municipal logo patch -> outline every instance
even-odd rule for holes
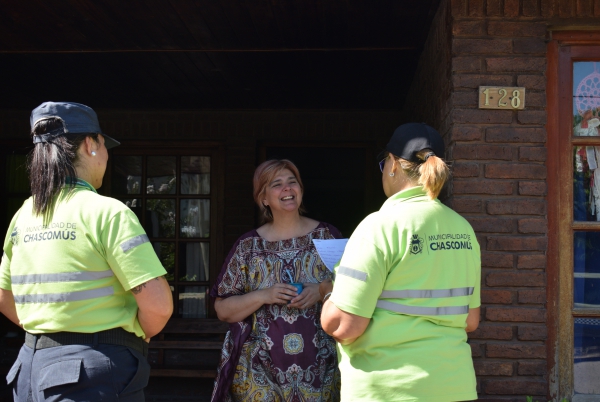
[[[423,250],[423,245],[424,241],[422,237],[421,236],[420,238],[418,234],[413,234],[410,240],[410,242],[409,246],[411,254],[418,254],[422,252]]]
[[[19,241],[19,234],[20,236],[19,230],[16,226],[12,231],[11,236],[11,242],[13,245],[17,245]]]

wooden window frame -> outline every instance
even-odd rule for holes
[[[565,398],[574,401],[596,400],[597,396],[574,395],[573,345],[574,341],[574,318],[579,316],[600,317],[600,309],[573,309],[573,235],[575,231],[600,231],[600,222],[589,222],[573,221],[573,146],[582,145],[600,145],[600,137],[573,137],[572,110],[572,87],[573,83],[572,66],[573,61],[600,61],[600,31],[561,31],[552,33],[552,40],[548,43],[547,95],[548,201],[549,244],[547,257],[548,333],[547,344],[548,348],[549,396],[552,400],[561,400]]]
[[[219,263],[222,258],[223,250],[224,185],[224,147],[222,143],[218,142],[190,141],[121,141],[121,146],[110,150],[111,155],[175,156],[199,155],[211,157],[211,190],[210,197],[205,197],[211,201],[209,248],[209,276],[208,281],[187,282],[183,284],[176,281],[176,287],[181,285],[196,286],[206,286],[209,292],[220,271]],[[176,325],[176,322],[181,321],[193,325],[201,325],[203,319],[216,318],[213,302],[207,296],[207,318],[181,318],[175,317],[170,319],[171,325]],[[112,163],[111,165],[110,158],[101,193],[110,196]],[[179,248],[175,247],[175,261],[178,261]],[[177,198],[194,198],[191,196],[187,196],[172,195]],[[173,242],[180,238],[177,230]],[[143,169],[142,181],[144,180],[146,171]],[[176,210],[179,210],[179,203],[176,203]],[[174,298],[178,295],[175,287]]]

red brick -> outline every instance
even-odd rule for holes
[[[451,0],[451,12],[453,17],[458,17],[467,15],[466,14],[467,4],[467,0]]]
[[[477,91],[462,91],[458,92],[453,92],[451,95],[451,102],[454,107],[465,106],[469,107],[469,106],[473,107],[478,104],[478,95]]]
[[[513,77],[510,75],[497,75],[475,74],[456,74],[452,76],[452,84],[455,89],[462,88],[477,88],[482,85],[497,86],[511,86],[513,82]]]
[[[480,194],[503,195],[509,195],[513,194],[513,185],[511,182],[501,181],[496,181],[464,180],[462,181],[456,180],[452,182],[453,189],[453,193],[457,195],[462,194]]]
[[[507,219],[502,219],[490,217],[484,217],[480,218],[476,217],[471,217],[467,219],[477,233],[509,233],[513,232],[514,228],[514,224],[513,220]]]
[[[513,236],[487,236],[487,250],[504,251],[545,251],[547,247],[547,237],[535,237]]]
[[[519,380],[521,379],[507,380],[494,379],[492,380],[484,381],[482,386],[483,390],[486,394],[511,395],[529,396],[534,395],[546,395],[547,389],[547,382],[543,381]]]
[[[541,196],[546,195],[547,191],[547,186],[545,182],[539,181],[521,181],[518,188],[520,195],[526,195]]]
[[[482,132],[479,127],[459,126],[454,126],[451,133],[451,141],[477,141],[481,140],[482,136]]]
[[[530,91],[526,92],[526,99],[525,103],[526,107],[534,107],[545,108],[547,103],[546,100],[546,94],[542,92],[537,92]]]
[[[542,72],[546,70],[546,58],[524,57],[498,57],[496,58],[489,58],[485,60],[486,66],[488,72]]]
[[[541,15],[544,17],[550,17],[554,15],[555,13],[554,8],[555,10],[556,0],[541,0]]]
[[[517,268],[522,269],[541,269],[546,268],[546,256],[542,254],[537,254],[535,255],[519,255],[517,258]]]
[[[513,40],[513,52],[517,54],[546,54],[546,41],[542,38],[519,38]]]
[[[455,109],[452,113],[451,121],[455,123],[478,124],[499,124],[504,123],[508,124],[512,122],[513,118],[511,111],[484,110],[474,109]]]
[[[580,17],[589,17],[593,15],[593,4],[592,0],[577,0],[576,4],[576,8],[577,16]]]
[[[567,0],[560,0],[558,6],[558,11],[559,15],[561,18],[565,18],[575,16],[575,7],[574,9],[575,2]]]
[[[486,142],[497,142],[508,143],[512,142],[523,143],[546,143],[546,131],[542,128],[523,128],[508,127],[504,128],[488,128],[486,131]]]
[[[519,304],[546,304],[546,290],[519,290],[518,293],[518,300]]]
[[[476,199],[459,197],[453,197],[450,206],[453,210],[459,213],[476,213],[481,212],[483,203],[480,199]]]
[[[479,164],[475,163],[455,163],[452,167],[453,177],[457,178],[478,177],[480,169]]]
[[[506,290],[481,290],[481,302],[487,305],[490,304],[503,304],[508,305],[512,304],[513,300],[513,292]],[[512,339],[512,332],[510,339]]]
[[[546,86],[546,78],[542,75],[519,75],[517,78],[517,85],[522,87],[526,87],[527,91],[532,90],[545,90]]]
[[[477,343],[471,342],[469,344],[471,348],[472,353],[472,357],[483,357],[483,351],[484,345]]]
[[[538,287],[545,286],[545,275],[540,272],[528,272],[524,273],[520,272],[515,273],[505,272],[491,272],[486,275],[485,280],[485,284],[490,287]]]
[[[500,340],[513,340],[513,330],[512,326],[498,325],[480,325],[477,330],[476,330],[467,334],[470,339],[477,339]]]
[[[544,361],[524,361],[518,363],[518,375],[529,376],[545,376],[547,369],[547,363]]]
[[[532,124],[541,125],[546,124],[546,111],[536,111],[530,110],[532,111],[518,111],[518,119],[519,123],[524,124]]]
[[[476,160],[512,160],[513,154],[513,147],[509,146],[474,144],[463,144],[454,146],[452,156],[453,160],[461,159]]]
[[[474,366],[475,370],[477,376],[512,376],[513,372],[513,362],[498,362],[479,360],[474,362]]]
[[[486,178],[518,179],[546,179],[546,166],[542,165],[521,163],[519,164],[505,164],[498,163],[494,164],[486,164],[484,174]]]
[[[485,316],[487,321],[502,322],[516,322],[545,323],[546,319],[546,311],[543,309],[519,307],[514,308],[506,307],[486,307]],[[489,355],[488,353],[488,357],[509,357],[511,356]],[[545,357],[545,348],[544,350],[544,356],[522,356],[525,357]]]
[[[508,53],[512,52],[512,41],[508,39],[454,39],[452,45],[452,51],[457,54],[493,54]]]
[[[547,155],[547,147],[519,147],[519,160],[522,161],[545,162]]]
[[[518,327],[517,336],[519,340],[524,341],[543,341],[547,339],[547,325],[531,326],[533,325],[523,326],[519,325]]]
[[[487,207],[486,209],[489,214],[496,215],[503,215],[507,214],[514,215],[546,215],[546,203],[544,200],[532,199],[504,199],[502,200],[491,200],[487,202]]]
[[[465,57],[456,57],[452,59],[452,71],[457,72],[481,72],[482,62],[481,58],[472,56],[467,56]]]
[[[497,21],[490,21],[488,24],[488,35],[495,37],[545,37],[547,28],[545,23],[541,22],[538,23],[529,21],[521,22]]]
[[[482,267],[497,268],[513,268],[514,262],[514,257],[512,253],[497,253],[481,252],[481,261]]]
[[[517,17],[519,14],[519,0],[505,0],[504,3],[504,16],[507,17]]]
[[[453,24],[452,29],[452,34],[455,36],[470,36],[474,35],[479,36],[484,34],[484,21],[477,20],[475,21],[457,21]]]
[[[600,0],[594,0],[594,16],[596,17],[600,17]]]
[[[489,16],[502,16],[501,0],[487,0],[486,14]]]
[[[539,14],[538,4],[538,0],[523,0],[522,7],[522,15],[525,16],[531,17],[538,16]]]
[[[472,17],[479,17],[484,15],[484,0],[469,0],[468,7],[468,15]]]
[[[536,233],[543,234],[547,233],[548,223],[546,219],[531,219],[520,219],[518,222],[518,229],[519,233],[529,234]]]

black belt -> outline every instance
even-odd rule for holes
[[[133,333],[126,331],[122,328],[116,328],[89,334],[84,333],[62,332],[42,334],[34,334],[26,333],[25,340],[25,344],[29,347],[35,350],[48,348],[67,345],[86,345],[109,344],[125,346],[133,349],[141,353],[147,358],[148,352],[148,343]]]

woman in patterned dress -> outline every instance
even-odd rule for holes
[[[219,319],[230,323],[230,331],[226,335],[212,397],[212,402],[244,401],[297,402],[340,401],[340,382],[335,341],[322,330],[320,323],[322,301],[319,291],[319,283],[332,277],[316,252],[312,239],[341,238],[340,232],[334,226],[302,216],[303,185],[296,166],[288,160],[271,160],[259,165],[254,174],[254,197],[264,216],[264,225],[243,235],[237,240],[226,259],[221,272],[210,294],[215,300],[215,308]],[[291,282],[302,282],[304,288],[299,295]]]

